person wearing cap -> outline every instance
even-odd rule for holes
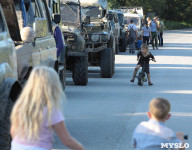
[[[137,27],[134,23],[133,20],[130,20],[130,24],[128,26],[129,37],[128,35],[129,39],[129,53],[130,53],[134,54],[135,52],[135,42],[137,39]]]

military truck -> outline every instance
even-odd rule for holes
[[[85,0],[80,0],[81,5],[82,9],[82,12],[86,17],[83,18],[90,20],[88,22],[83,24],[83,28],[85,33],[86,45],[86,51],[88,51],[89,59],[89,65],[92,66],[100,66],[101,70],[100,75],[104,78],[110,78],[113,76],[114,72],[114,61],[115,61],[113,45],[113,40],[109,33],[108,22],[106,16],[108,9],[108,5],[107,1],[103,0],[93,0],[89,1]]]
[[[118,51],[123,52],[127,51],[126,50],[127,45],[126,32],[124,26],[124,16],[122,11],[114,10],[110,10],[109,9],[108,14],[112,14],[112,15],[111,19],[114,20],[114,28],[113,35],[115,36],[116,46],[117,48],[116,53],[118,53]]]
[[[75,0],[60,0],[61,18],[61,29],[64,35],[65,42],[68,47],[67,57],[66,61],[67,69],[68,70],[72,71],[72,75],[73,81],[76,85],[87,85],[88,81],[88,54],[85,48],[85,42],[83,30],[82,25],[81,14],[81,10],[79,1]]]
[[[19,1],[13,0],[0,0],[8,26],[12,40],[14,41],[15,45],[17,60],[17,69],[18,77],[19,81],[23,84],[28,78],[30,73],[34,66],[43,65],[49,66],[53,68],[58,72],[58,63],[56,55],[56,47],[52,32],[52,24],[50,16],[47,5],[45,0],[23,0]]]
[[[0,3],[0,149],[5,150],[10,150],[10,144],[11,140],[10,131],[10,115],[13,105],[22,89],[20,82],[18,80],[17,65],[17,61],[15,47],[14,43],[10,36],[9,32],[1,5]]]

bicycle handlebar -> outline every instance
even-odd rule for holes
[[[188,135],[184,135],[184,137],[182,137],[186,140],[188,140]]]

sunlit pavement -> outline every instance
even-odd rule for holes
[[[128,150],[132,149],[131,144],[131,139],[134,129],[139,122],[148,119],[146,115],[148,108],[148,104],[151,99],[155,97],[162,97],[166,98],[170,101],[172,117],[166,124],[169,127],[176,131],[182,131],[189,136],[188,142],[192,148],[192,131],[191,127],[192,121],[192,29],[190,30],[180,30],[168,31],[164,33],[164,47],[161,47],[157,50],[149,50],[156,58],[157,62],[150,62],[151,81],[153,82],[154,86],[149,86],[146,82],[142,87],[137,85],[137,79],[134,84],[130,82],[134,68],[137,62],[136,59],[136,54],[129,54],[127,49],[127,53],[120,53],[116,56],[115,75],[110,79],[103,79],[99,77],[99,68],[89,68],[89,82],[87,86],[74,86],[70,74],[68,74],[66,91],[67,101],[64,108],[65,112],[65,122],[70,133],[73,136],[83,144],[86,150]],[[56,136],[55,139],[54,148],[60,150],[65,149]]]

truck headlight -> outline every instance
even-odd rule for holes
[[[108,35],[102,35],[101,38],[101,40],[105,42],[108,41]]]
[[[95,42],[99,41],[99,35],[92,35],[91,38],[91,40]]]

